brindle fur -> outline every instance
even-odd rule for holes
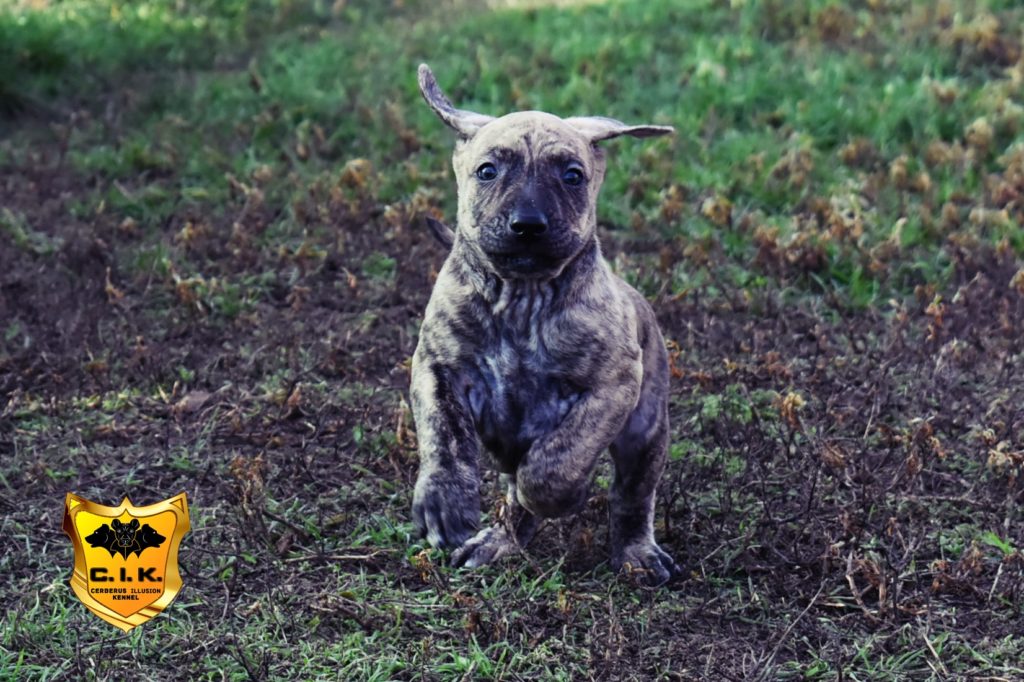
[[[612,565],[642,572],[650,583],[662,583],[679,569],[655,541],[653,531],[655,489],[665,462],[668,440],[668,366],[664,342],[649,303],[611,271],[601,254],[596,232],[596,202],[606,166],[597,142],[621,135],[648,136],[670,133],[671,127],[627,125],[600,117],[562,119],[544,112],[519,112],[496,118],[455,109],[440,90],[430,70],[422,64],[419,75],[423,98],[458,135],[453,161],[458,187],[458,220],[454,235],[440,222],[430,227],[442,242],[454,239],[429,301],[412,365],[411,401],[418,434],[421,463],[413,500],[413,517],[419,531],[434,546],[453,548],[453,564],[477,567],[526,546],[542,518],[572,514],[583,505],[600,452],[610,448],[616,470],[610,494]],[[500,472],[509,494],[501,522],[474,535],[480,517],[480,456]],[[483,181],[476,172],[485,162],[496,166],[496,178]],[[582,171],[582,183],[567,182],[564,174],[569,167]]]

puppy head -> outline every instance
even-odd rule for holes
[[[672,133],[672,127],[646,125],[632,126],[604,117],[563,118],[537,111],[512,113],[498,118],[456,109],[440,89],[429,67],[419,66],[419,88],[430,107],[458,135],[453,161],[458,187],[458,234],[480,257],[480,262],[503,278],[544,279],[557,276],[579,251],[594,239],[597,198],[605,173],[604,153],[596,143],[623,135],[646,137]]]

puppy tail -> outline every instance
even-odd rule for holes
[[[426,222],[433,235],[441,245],[447,249],[451,249],[455,236],[453,230],[442,222],[426,215]]]

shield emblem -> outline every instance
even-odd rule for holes
[[[63,528],[73,542],[75,554],[74,572],[70,582],[76,596],[97,616],[126,631],[155,617],[171,603],[180,590],[182,582],[178,569],[178,551],[181,540],[190,526],[185,492],[154,505],[136,507],[126,496],[117,508],[100,505],[68,492],[66,500]]]

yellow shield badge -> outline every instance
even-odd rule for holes
[[[186,493],[153,505],[136,508],[126,496],[118,507],[106,507],[69,493],[66,500],[63,528],[74,544],[75,564],[71,585],[78,598],[97,616],[126,631],[155,617],[173,601],[182,585],[177,558],[180,542],[190,528]]]

